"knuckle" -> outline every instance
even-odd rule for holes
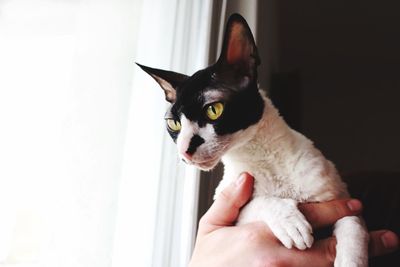
[[[336,257],[336,242],[335,238],[330,238],[330,239],[326,246],[325,253],[326,253],[326,257],[330,262],[334,262],[334,261]]]
[[[231,187],[228,187],[226,188],[222,191],[220,193],[218,197],[220,201],[226,202],[230,202],[232,198],[232,194],[230,188]]]
[[[262,234],[257,227],[246,227],[243,231],[243,237],[246,242],[253,243],[253,244],[258,243],[262,241]]]
[[[218,197],[220,202],[223,202],[232,207],[236,209],[240,209],[244,204],[243,197],[240,196],[240,194],[238,195],[233,192],[231,187],[227,187],[222,191]]]
[[[345,214],[346,213],[344,208],[343,207],[342,202],[337,202],[336,204],[335,202],[333,206],[335,214],[338,218],[339,217]]]
[[[265,241],[266,237],[266,226],[264,223],[258,222],[254,222],[256,223],[251,223],[247,225],[242,230],[243,239],[252,244],[259,244]]]

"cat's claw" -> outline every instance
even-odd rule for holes
[[[302,214],[294,214],[283,219],[274,220],[269,222],[268,224],[271,230],[274,234],[282,243],[286,247],[290,249],[294,246],[298,249],[303,250],[312,246],[313,242],[312,229],[310,225],[307,221]]]

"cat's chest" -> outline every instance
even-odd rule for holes
[[[267,115],[258,126],[258,131],[251,139],[244,143],[230,149],[222,158],[225,168],[223,180],[218,188],[217,193],[233,180],[237,178],[241,173],[246,172],[250,173],[255,179],[253,196],[265,196],[295,199],[300,202],[326,201],[338,197],[346,196],[346,190],[345,186],[341,181],[333,164],[329,161],[313,146],[312,142],[302,135],[290,129],[278,115],[270,112],[268,117]],[[266,102],[270,111],[274,109]]]
[[[307,154],[305,150],[298,150],[294,153],[288,150],[278,151],[271,149],[259,149],[263,146],[258,146],[259,150],[255,149],[250,149],[256,153],[249,153],[248,146],[245,150],[238,150],[223,157],[223,162],[225,167],[224,176],[225,183],[234,177],[238,177],[241,173],[246,172],[250,173],[255,179],[253,196],[261,196],[287,198],[294,199],[300,202],[311,202],[316,201],[329,200],[339,195],[339,192],[343,191],[342,185],[339,177],[336,177],[334,166],[327,161],[320,153],[312,153],[312,149]]]
[[[254,192],[254,196],[262,195],[265,196],[270,196],[295,199],[299,201],[305,201],[309,199],[310,195],[309,190],[305,190],[302,184],[297,182],[297,180],[291,166],[287,163],[276,161],[271,162],[267,160],[262,160],[254,156],[247,160],[231,158],[228,157],[223,160],[225,168],[224,179],[230,177],[237,177],[244,172],[248,172],[255,177]]]

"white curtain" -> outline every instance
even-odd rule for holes
[[[166,137],[162,119],[165,105],[162,93],[154,82],[135,67],[134,62],[190,73],[205,65],[207,52],[206,45],[211,1],[123,0],[4,0],[0,2],[0,266],[100,267],[105,266],[185,266],[193,243],[193,228],[197,182],[196,172],[177,163],[173,143]]]
[[[164,126],[155,122],[162,120],[167,105],[162,91],[148,75],[136,68],[131,102],[136,104],[131,106],[124,163],[115,241],[113,266],[186,266],[193,246],[197,211],[197,194],[198,176],[196,171],[179,163],[176,154],[175,145],[166,133]],[[142,13],[141,24],[138,41],[136,61],[145,65],[191,74],[206,65],[208,50],[208,38],[211,10],[211,1],[152,0],[143,2]],[[141,126],[142,130],[138,130],[136,123]],[[162,134],[164,139],[159,139]],[[164,148],[161,152],[160,147]]]

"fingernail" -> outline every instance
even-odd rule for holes
[[[235,182],[236,186],[238,186],[242,185],[245,180],[246,176],[245,172],[244,174],[243,172],[242,175],[241,173],[239,177]]]
[[[358,200],[354,199],[347,201],[347,205],[351,211],[360,211],[362,208],[362,203]]]
[[[392,234],[394,233],[388,231],[383,234],[382,233],[381,239],[383,244],[386,248],[390,249],[398,247],[399,243],[399,241],[395,234]]]

